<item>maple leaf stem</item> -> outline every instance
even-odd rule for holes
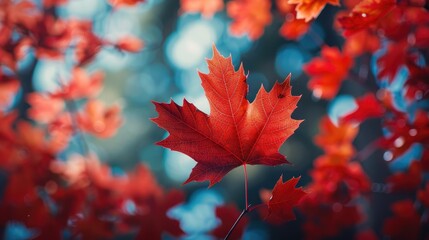
[[[242,218],[248,211],[248,207],[250,207],[250,204],[249,206],[242,210],[241,214],[239,216],[233,225],[228,232],[224,239],[225,240],[227,240],[230,236],[235,228],[238,224]]]
[[[249,209],[248,196],[248,177],[246,164],[243,164],[244,175],[245,191],[245,210],[247,211]]]

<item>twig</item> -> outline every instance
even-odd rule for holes
[[[248,211],[248,207],[250,207],[250,205],[248,206],[244,209],[243,209],[241,213],[231,228],[228,233],[225,237],[224,240],[227,240],[230,236],[235,228],[238,224],[239,222],[242,218]]]

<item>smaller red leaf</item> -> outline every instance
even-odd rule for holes
[[[300,201],[307,193],[303,191],[302,187],[296,189],[295,187],[298,182],[300,177],[291,179],[283,183],[283,179],[281,175],[279,179],[273,189],[271,198],[268,202],[268,215],[266,216],[266,220],[272,223],[278,224],[295,219],[295,215],[292,210],[294,206],[297,206]]]

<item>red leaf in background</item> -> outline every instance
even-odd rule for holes
[[[417,65],[414,61],[408,61],[407,66],[407,67],[409,71],[409,76],[405,83],[406,87],[406,95],[407,99],[412,101],[415,99],[419,100],[422,99],[428,99],[429,97],[429,81],[426,81],[427,77],[428,75],[429,77],[429,67],[421,67]]]
[[[300,179],[300,177],[296,178],[292,178],[285,182],[283,182],[282,175],[275,185],[272,191],[272,196],[268,202],[268,214],[265,219],[271,223],[279,224],[291,220],[295,220],[295,215],[292,208],[298,205],[300,201],[307,193],[302,190],[302,187],[296,189],[296,185]]]
[[[415,38],[416,40],[415,45],[420,48],[429,48],[429,27],[427,26],[422,26],[417,29],[415,33]]]
[[[306,216],[306,220],[303,225],[303,230],[306,235],[306,239],[322,239],[333,238],[339,235],[343,229],[347,229],[363,221],[363,217],[361,211],[358,206],[353,205],[331,204],[327,205],[320,202],[319,198],[310,198],[306,197],[303,200],[299,208],[302,213]]]
[[[318,17],[321,11],[322,11],[326,4],[330,4],[335,6],[339,6],[340,4],[339,0],[319,0],[315,1],[301,0],[288,0],[289,5],[290,4],[297,4],[295,9],[297,13],[297,19],[303,19],[307,22]]]
[[[345,42],[343,47],[345,55],[346,54],[348,54],[352,56],[359,56],[365,53],[373,53],[380,48],[380,42],[379,38],[376,34],[369,30],[364,30],[345,38]]]
[[[387,78],[391,83],[395,78],[397,73],[401,67],[406,65],[407,57],[408,45],[406,41],[400,42],[391,42],[388,47],[386,53],[377,60],[377,63],[380,69],[379,73],[376,75],[380,79]]]
[[[226,58],[222,57],[214,46],[213,58],[208,60],[209,74],[199,73],[207,97],[210,105],[210,116],[200,111],[196,107],[185,100],[182,107],[173,102],[168,104],[162,103],[154,103],[160,116],[152,120],[171,134],[166,138],[157,144],[186,154],[193,158],[197,163],[186,183],[193,181],[210,181],[210,186],[220,181],[228,172],[237,167],[246,164],[256,165],[260,164],[273,166],[288,163],[285,157],[278,152],[281,145],[297,128],[301,121],[292,119],[291,115],[300,97],[291,95],[290,76],[281,84],[277,83],[269,93],[261,86],[254,101],[250,104],[246,98],[248,88],[242,65],[235,71],[230,57]]]
[[[224,205],[222,206],[217,206],[215,212],[216,212],[216,216],[220,221],[220,225],[213,230],[211,234],[217,238],[222,239],[226,236],[238,217],[241,213],[235,205]],[[243,216],[240,221],[236,226],[228,239],[234,240],[241,239],[242,236],[247,225],[248,219],[246,216]]]
[[[306,22],[305,20],[296,18],[295,5],[287,3],[287,0],[276,0],[276,3],[278,10],[284,19],[284,21],[280,29],[279,28],[280,35],[287,39],[297,40],[305,34],[308,30],[312,22]]]
[[[393,240],[407,239],[414,240],[419,239],[420,233],[420,216],[415,209],[412,200],[403,200],[392,204],[392,209],[394,216],[386,220],[383,227],[383,233],[388,236]]]
[[[181,0],[180,3],[180,11],[182,14],[185,13],[193,13],[200,12],[203,17],[207,18],[211,18],[215,13],[220,11],[224,8],[224,4],[223,0]]]
[[[115,44],[116,47],[121,50],[135,53],[138,52],[142,49],[144,45],[142,40],[136,37],[130,36],[127,36],[120,38]]]
[[[387,181],[390,185],[393,192],[415,192],[419,187],[422,181],[422,178],[421,165],[419,161],[413,161],[406,172],[402,172],[396,173],[390,176],[387,180]]]
[[[111,5],[116,8],[118,7],[129,6],[133,6],[137,4],[145,2],[145,0],[108,0]]]
[[[17,132],[16,138],[19,139],[21,145],[30,150],[36,152],[50,155],[55,154],[62,150],[64,146],[61,138],[48,138],[43,130],[43,129],[34,126],[28,122],[22,121],[17,123],[16,133]]]
[[[281,35],[282,36],[287,39],[296,40],[303,36],[307,32],[309,28],[311,23],[305,21],[301,19],[296,19],[294,15],[292,14],[288,14],[285,18],[285,20],[279,31]]]
[[[32,45],[36,49],[36,53],[37,57],[42,58],[59,59],[63,58],[67,47],[70,45],[73,36],[73,32],[69,21],[61,19],[56,19],[52,16],[46,14],[40,21],[36,21],[37,25],[31,28],[27,29],[33,35],[31,39],[33,40]],[[38,39],[36,41],[32,39]]]
[[[108,108],[106,108],[102,102],[95,100],[89,100],[86,104],[84,111],[78,114],[77,118],[79,125],[82,130],[90,133],[101,138],[107,138],[113,136],[122,123],[122,119],[120,113],[120,108],[118,105],[114,105]]]
[[[337,93],[340,87],[341,83],[347,76],[350,69],[353,65],[353,59],[348,55],[341,53],[338,48],[333,47],[323,46],[321,53],[321,57],[317,58],[314,58],[304,66],[304,70],[311,78],[307,86],[313,91],[313,95],[325,99],[332,99]]]
[[[315,167],[310,173],[313,182],[308,188],[312,195],[316,195],[320,201],[335,203],[335,202],[344,203],[348,203],[353,198],[364,192],[369,192],[371,188],[371,184],[363,169],[359,163],[353,162],[345,164],[344,162],[339,162],[335,163],[330,159],[322,157],[316,158]],[[332,156],[325,156],[327,157],[333,157]]]
[[[405,4],[398,4],[397,6],[379,21],[379,28],[382,32],[384,36],[390,40],[397,42],[404,41],[408,41],[410,46],[417,44],[418,40],[420,41],[422,39],[417,39],[415,32],[422,28],[426,27],[429,23],[429,12],[425,8],[421,7],[415,7]]]
[[[38,22],[36,21],[41,17],[40,13],[37,8],[36,4],[31,1],[27,0],[16,1],[8,0],[4,0],[0,2],[0,20],[3,24],[13,30],[14,25],[22,26],[26,28],[32,28],[36,26]]]
[[[71,78],[69,82],[62,87],[60,91],[52,94],[53,97],[61,98],[67,100],[75,100],[83,98],[87,98],[94,97],[99,94],[103,85],[103,81],[104,75],[102,72],[95,72],[90,75],[82,68],[73,69]]]
[[[361,30],[368,28],[373,24],[377,22],[381,19],[394,8],[395,4],[395,0],[364,0],[357,4],[353,9],[349,16],[343,17],[339,19],[339,21],[344,30],[344,35],[347,37]]]
[[[358,126],[348,123],[341,123],[337,126],[331,121],[329,117],[324,117],[320,122],[320,133],[314,138],[314,142],[320,147],[328,154],[334,154],[343,158],[347,160],[355,154],[355,150],[352,143],[356,136],[359,130]]]
[[[166,232],[175,237],[178,237],[184,234],[179,225],[179,221],[172,219],[167,216],[167,212],[172,208],[178,205],[183,202],[185,197],[183,192],[176,190],[172,190],[161,198],[153,202],[153,205],[149,207],[146,211],[141,214],[141,226],[137,235],[136,239],[141,240],[145,239],[162,240],[162,234]]]
[[[370,93],[369,93],[357,99],[356,98],[357,108],[355,111],[348,114],[342,117],[341,120],[343,122],[354,122],[361,123],[367,119],[370,118],[378,118],[384,115],[385,110],[377,99],[374,94]]]
[[[381,146],[391,151],[392,155],[392,160],[406,152],[414,143],[429,144],[429,117],[428,113],[422,110],[420,110],[415,113],[415,118],[413,122],[410,122],[409,117],[405,114],[401,113],[397,113],[395,118],[385,120],[384,126],[391,134],[383,138],[380,142],[380,146]]]
[[[247,34],[251,40],[255,40],[261,37],[264,32],[264,28],[271,23],[272,19],[271,12],[271,0],[233,0],[227,3],[227,10],[228,16],[234,19],[230,26],[230,29],[233,35],[240,35]]]
[[[97,54],[106,43],[104,40],[99,37],[93,32],[92,25],[92,21],[85,21],[81,20],[79,21],[73,20],[70,24],[73,29],[73,35],[78,36],[76,40],[75,54],[77,62],[77,66],[81,66],[93,60]]]
[[[426,185],[424,189],[423,190],[419,190],[417,194],[418,199],[422,204],[425,208],[429,209],[429,183],[426,183]]]
[[[32,93],[27,96],[27,100],[31,107],[28,111],[28,116],[32,119],[41,123],[50,123],[56,119],[57,119],[60,114],[63,110],[65,106],[64,102],[62,99],[51,97],[50,95],[38,93]]]
[[[295,8],[296,6],[297,5],[288,3],[288,0],[277,0],[275,1],[277,9],[280,13],[284,15],[284,14],[293,13],[295,12]]]

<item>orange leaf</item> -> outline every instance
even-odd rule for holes
[[[326,4],[330,4],[332,5],[339,6],[340,5],[339,0],[288,0],[289,5],[290,4],[297,4],[295,9],[297,13],[297,19],[303,19],[307,22],[318,17],[321,11],[322,11]]]

